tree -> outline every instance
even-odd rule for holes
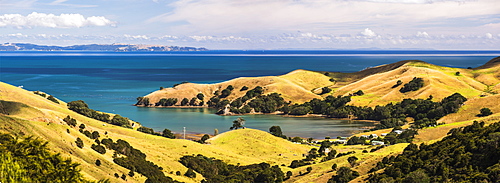
[[[492,114],[493,114],[491,110],[488,108],[484,108],[480,109],[480,114],[476,115],[479,117],[488,116]]]
[[[200,100],[203,101],[204,97],[203,93],[198,93],[196,97]]]
[[[100,166],[101,164],[101,162],[98,158],[95,163],[97,165],[95,166]]]
[[[398,80],[396,84],[391,87],[394,88],[395,88],[401,85],[402,84],[404,83],[400,80]]]
[[[182,98],[184,99],[181,101],[181,106],[186,106],[189,102],[190,101],[186,98]]]
[[[416,91],[424,86],[424,82],[422,78],[420,78],[414,77],[411,81],[403,86],[399,91],[402,93],[404,93],[412,91]]]
[[[100,136],[98,131],[93,131],[91,135],[91,139],[98,139]]]
[[[162,132],[162,136],[165,137],[173,139],[177,138],[175,136],[171,131],[171,130],[165,128]]]
[[[241,128],[244,128],[245,120],[241,117],[237,118],[237,119],[233,121],[233,125],[234,126],[230,127],[230,130]]]
[[[192,170],[194,169],[189,168],[188,169],[184,175],[190,178],[195,178],[196,177],[196,173]]]
[[[337,171],[337,175],[333,176],[332,177],[332,178],[328,180],[328,183],[347,183],[352,180],[359,176],[359,173],[355,171],[352,171],[350,168],[346,167],[342,167]]]
[[[356,161],[359,159],[357,157],[353,156],[352,156],[348,158],[348,161],[352,168],[353,167],[354,167],[356,163]]]
[[[231,94],[231,90],[227,89],[223,89],[225,90],[222,90],[221,95],[220,94],[219,98],[225,98]]]
[[[240,91],[244,91],[250,89],[246,86],[243,86],[240,90]]]
[[[198,98],[194,97],[189,101],[189,105],[192,106],[196,106],[196,103],[197,99]]]
[[[118,115],[115,115],[112,119],[110,123],[114,125],[128,127],[130,127],[130,123],[128,118],[123,117],[117,114]]]
[[[214,129],[214,136],[217,136],[219,134],[219,130],[218,129]]]
[[[56,98],[51,95],[50,95],[46,98],[49,100],[55,103],[59,104],[59,102]]]
[[[84,147],[84,144],[82,140],[78,137],[75,142],[77,146],[77,147],[82,148]]]
[[[360,96],[364,95],[364,92],[361,90],[359,90],[352,95],[356,96]]]
[[[307,167],[306,171],[308,172],[306,173],[310,173],[312,171],[312,167]]]
[[[209,139],[211,137],[207,134],[204,134],[200,140],[200,144],[201,142],[202,144],[206,142],[205,141]]]
[[[404,180],[404,182],[411,183],[428,183],[430,182],[430,178],[429,177],[425,172],[424,170],[420,169],[417,170],[409,173]]]
[[[279,137],[284,137],[284,136],[280,127],[281,126],[271,126],[269,130],[272,135]],[[286,139],[286,136],[285,137]]]
[[[335,171],[337,170],[337,164],[336,163],[332,165],[332,170]]]
[[[460,76],[461,73],[458,71],[454,74],[457,76]]]
[[[332,91],[331,89],[327,87],[320,88],[322,89],[322,90],[320,94],[318,95],[321,95],[329,93]]]

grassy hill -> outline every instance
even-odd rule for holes
[[[279,93],[285,100],[294,103],[302,103],[315,98],[321,98],[331,95],[347,95],[352,94],[359,90],[363,91],[365,95],[352,97],[351,105],[366,106],[384,105],[391,102],[398,102],[405,98],[420,98],[425,99],[432,95],[434,101],[438,101],[456,92],[460,93],[468,98],[477,98],[498,93],[500,89],[500,63],[498,57],[480,67],[471,69],[454,68],[439,66],[420,61],[401,61],[396,63],[379,66],[352,73],[341,73],[317,72],[302,70],[297,70],[281,76],[249,77],[239,78],[216,84],[197,84],[191,83],[181,84],[172,88],[167,88],[151,93],[146,96],[153,104],[164,98],[178,98],[178,106],[183,98],[191,99],[199,93],[205,94],[205,105],[209,98],[213,96],[216,91],[220,91],[231,85],[236,89],[225,99],[232,100],[244,96],[246,91],[239,91],[244,85],[251,89],[258,86],[264,87],[264,94],[273,93]],[[393,87],[399,80],[406,84],[415,77],[422,78],[425,86],[417,91],[402,93],[398,91],[403,85]],[[330,93],[319,95],[323,86],[332,89]]]
[[[200,182],[203,178],[200,174],[195,178],[175,175],[176,171],[186,172],[187,168],[177,161],[184,155],[202,154],[208,157],[213,157],[232,164],[239,164],[244,165],[265,162],[275,165],[288,164],[293,160],[302,158],[301,155],[309,150],[307,146],[293,143],[258,130],[248,129],[242,129],[221,134],[209,144],[200,144],[193,141],[180,139],[170,139],[143,133],[136,130],[115,126],[80,115],[68,109],[63,101],[57,104],[31,92],[5,83],[0,83],[0,100],[7,101],[1,103],[0,126],[0,131],[24,136],[29,135],[49,142],[49,148],[56,153],[60,153],[65,157],[69,157],[75,162],[79,163],[84,176],[90,180],[109,179],[113,182],[118,182],[122,179],[114,178],[114,173],[127,175],[130,171],[114,163],[113,164],[112,152],[108,150],[104,156],[89,148],[94,142],[78,131],[78,126],[83,123],[88,131],[98,131],[102,138],[110,138],[114,140],[122,139],[130,143],[133,147],[142,151],[147,155],[146,159],[164,168],[165,175],[184,182]],[[77,120],[77,127],[70,127],[62,120],[68,115]],[[129,182],[144,182],[146,178],[137,174],[133,177],[126,177]],[[84,145],[83,149],[77,148],[75,142],[76,138],[83,139]],[[97,158],[102,162],[101,166],[94,165]],[[266,147],[266,151],[259,151],[260,147]],[[281,153],[288,156],[277,156]]]

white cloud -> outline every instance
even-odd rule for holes
[[[491,39],[493,38],[493,35],[491,33],[487,33],[485,34],[486,38]]]
[[[421,31],[417,32],[416,36],[419,37],[426,38],[430,37],[428,33],[426,32],[419,32]]]
[[[360,32],[360,34],[366,37],[374,37],[378,35],[373,31],[368,28],[367,28],[365,29],[363,30],[365,31]]]
[[[18,14],[8,14],[0,15],[0,27],[13,27],[21,29],[24,28],[45,27],[56,28],[77,28],[91,26],[115,26],[115,22],[112,21],[101,16],[93,16],[85,18],[82,14],[62,14],[58,15],[41,13],[34,12],[25,16]]]

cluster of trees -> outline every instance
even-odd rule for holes
[[[254,164],[250,165],[243,166],[231,165],[224,162],[216,159],[203,156],[199,154],[195,156],[185,156],[181,157],[179,161],[185,166],[189,168],[188,171],[193,170],[201,174],[207,179],[202,182],[214,183],[225,182],[283,182],[285,175],[277,165],[271,166],[267,163]]]
[[[332,176],[332,178],[328,180],[328,183],[347,183],[359,176],[360,174],[356,171],[351,170],[351,168],[347,167],[340,167],[336,175]]]
[[[128,118],[123,117],[119,115],[115,115],[114,117],[110,119],[110,115],[90,109],[88,105],[83,101],[81,100],[77,100],[79,101],[74,101],[70,102],[67,104],[69,109],[74,111],[85,116],[98,120],[115,125],[124,127],[131,128],[131,126]]]
[[[352,100],[350,96],[336,96],[338,97],[329,96],[324,99],[325,100],[315,99],[300,105],[296,104],[295,105],[282,107],[281,109],[285,114],[298,115],[302,115],[310,113],[315,114],[322,114],[329,117],[340,118],[356,118],[362,120],[376,120],[381,122],[375,129],[378,129],[390,128],[405,125],[407,116],[415,119],[413,126],[415,128],[420,128],[432,125],[437,125],[436,121],[440,118],[448,114],[457,112],[460,107],[467,99],[458,93],[455,93],[445,98],[440,102],[433,102],[431,97],[428,99],[405,99],[401,102],[394,104],[391,103],[384,106],[377,106],[373,108],[369,107],[361,107],[345,105]]]
[[[137,172],[147,177],[146,183],[161,182],[167,182],[165,183],[174,182],[178,182],[171,178],[164,175],[162,166],[160,167],[152,162],[146,160],[146,154],[137,149],[133,147],[126,141],[119,139],[115,142],[109,138],[101,139],[101,143],[108,149],[114,150],[116,154],[126,155],[124,156],[113,156],[113,161],[117,164],[130,170],[133,172]]]
[[[263,88],[259,86],[258,86],[253,89],[249,90],[247,89],[249,88],[245,86],[239,91],[242,91],[248,90],[246,93],[243,97],[238,98],[232,101],[232,102],[227,99],[224,99],[229,95],[230,95],[232,90],[234,89],[232,85],[230,85],[225,89],[224,89],[220,95],[218,91],[215,92],[215,96],[212,97],[207,103],[209,107],[212,107],[218,109],[220,114],[229,103],[231,107],[231,109],[230,107],[231,112],[238,113],[248,113],[252,110],[251,109],[250,107],[246,105],[242,108],[243,104],[247,102],[249,100],[255,97],[260,96],[263,92]],[[242,89],[247,88],[244,90]]]
[[[152,128],[144,127],[146,126],[142,126],[137,129],[137,130],[141,132],[154,135],[161,136],[168,138],[174,139],[176,138],[174,134],[171,131],[171,130],[165,128],[162,132],[163,133],[155,132]]]
[[[72,127],[76,127],[77,123],[76,119],[72,118],[68,115],[67,117],[62,120],[68,124],[68,125]]]
[[[10,134],[0,133],[0,182],[92,182],[84,179],[78,168],[79,164],[73,162],[69,159],[64,158],[57,154],[52,154],[47,147],[47,143],[32,137],[24,137],[18,138],[11,135]],[[99,182],[110,182],[107,180],[103,180]]]
[[[416,91],[424,86],[424,82],[422,78],[415,77],[408,83],[403,85],[403,86],[399,91],[402,93],[404,93],[412,91]],[[400,80],[397,81],[399,82],[395,84],[396,87],[400,85],[401,84],[400,81]],[[394,89],[394,86],[393,87]]]
[[[39,91],[34,91],[33,93],[41,96],[45,98],[46,96],[47,98],[45,99],[47,99],[53,102],[58,104],[60,103],[54,96],[50,95],[47,97],[47,96],[46,94]]]
[[[423,144],[419,146],[415,144],[408,145],[402,153],[396,157],[385,158],[377,167],[381,168],[386,167],[383,173],[372,174],[368,181],[372,182],[475,182],[500,182],[500,122],[495,123],[485,126],[483,122],[480,123],[476,121],[471,125],[464,127],[457,128],[450,130],[449,135],[440,141],[429,145]]]

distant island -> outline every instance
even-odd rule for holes
[[[55,46],[39,45],[27,43],[5,43],[0,45],[0,51],[101,51],[124,52],[164,52],[187,51],[206,51],[209,50],[205,48],[187,47],[174,46],[156,45],[130,44],[92,44],[84,45],[62,46]]]

